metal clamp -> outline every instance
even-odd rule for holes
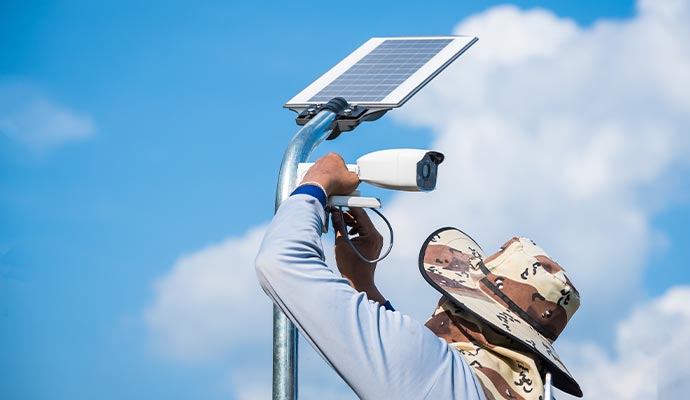
[[[303,126],[324,109],[332,111],[336,114],[336,118],[328,129],[332,132],[326,140],[332,140],[338,137],[340,133],[353,130],[363,121],[373,121],[378,119],[386,113],[389,109],[372,109],[368,107],[355,104],[350,105],[344,98],[337,97],[324,104],[319,104],[311,105],[300,112],[296,118],[296,124]]]

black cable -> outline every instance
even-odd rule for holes
[[[370,264],[374,264],[386,258],[390,253],[392,249],[394,240],[393,231],[392,227],[390,223],[381,212],[380,213],[377,209],[371,208],[371,210],[378,214],[384,221],[389,229],[390,235],[390,241],[389,246],[385,253],[377,259],[371,260],[366,258],[356,249],[354,245],[351,241],[347,232],[347,226],[345,223],[343,215],[342,206],[337,206],[340,211],[341,222],[344,230],[344,235],[347,241],[351,248],[360,259],[366,263]]]

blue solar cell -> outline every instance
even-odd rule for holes
[[[312,97],[308,102],[326,102],[335,97],[342,97],[351,103],[380,102],[450,43],[453,39],[412,39],[410,40],[385,40],[355,64]]]

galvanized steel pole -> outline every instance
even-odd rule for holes
[[[547,400],[554,400],[553,394],[552,377],[551,373],[549,372],[550,373],[546,373],[545,379],[544,392],[544,399]]]
[[[279,175],[276,193],[275,210],[277,211],[280,205],[289,195],[296,186],[298,163],[306,162],[314,149],[330,135],[328,128],[338,115],[328,109],[322,109],[292,138],[284,154]],[[297,400],[297,366],[298,338],[296,328],[274,303],[273,316],[273,400]]]

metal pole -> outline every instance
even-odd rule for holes
[[[546,373],[544,389],[544,399],[547,400],[553,400],[552,378],[551,373]]]
[[[280,205],[289,195],[297,184],[297,168],[299,163],[306,162],[314,149],[331,134],[328,128],[337,116],[333,111],[323,109],[306,124],[291,140],[284,154],[279,175],[276,193],[275,210],[277,211]],[[297,366],[298,338],[296,328],[274,303],[273,316],[273,400],[297,400]]]

